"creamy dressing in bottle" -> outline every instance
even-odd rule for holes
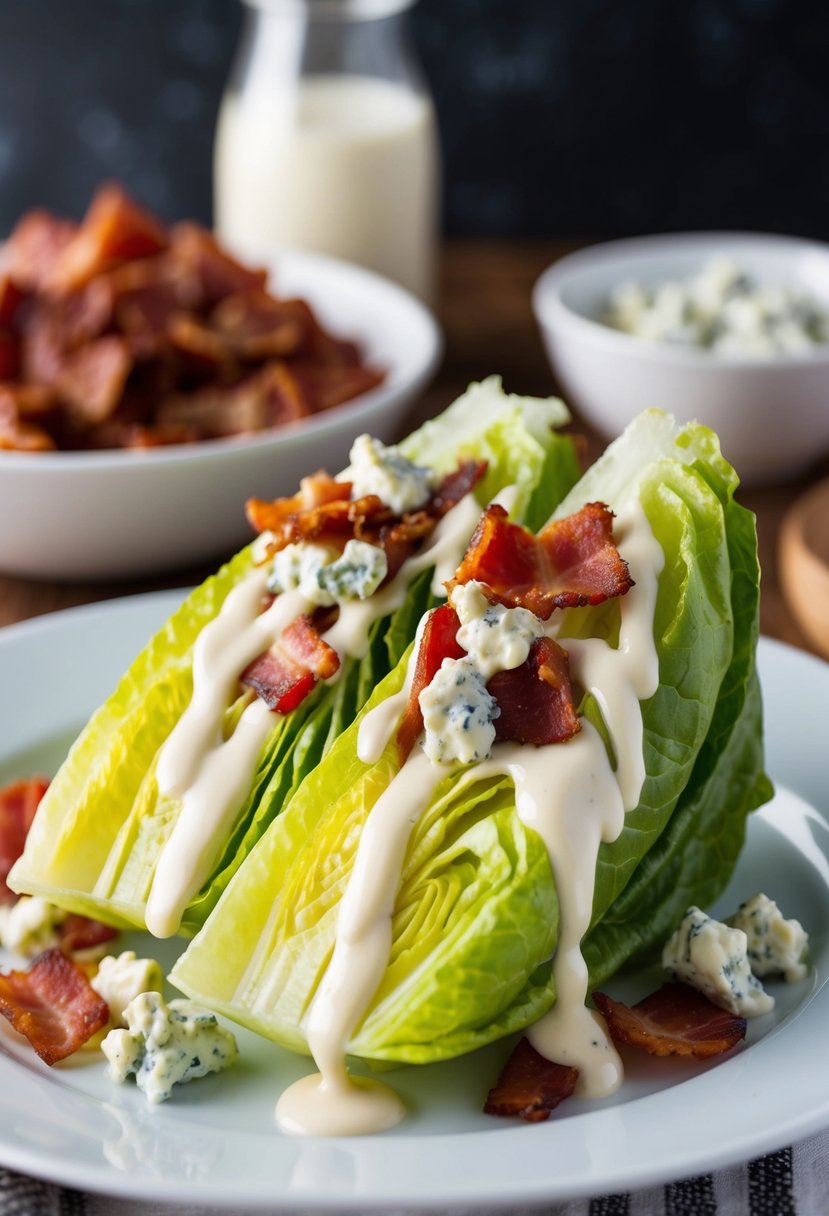
[[[223,102],[216,139],[214,169],[216,226],[221,238],[242,251],[293,248],[310,249],[356,262],[391,278],[428,301],[433,296],[438,187],[438,158],[435,120],[430,100],[405,85],[369,76],[321,75],[301,79],[293,89],[266,77],[240,92],[230,91]]]

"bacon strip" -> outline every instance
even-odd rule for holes
[[[579,1074],[577,1069],[548,1061],[533,1048],[528,1039],[522,1038],[510,1056],[494,1088],[490,1090],[484,1108],[485,1113],[500,1116],[517,1116],[529,1122],[545,1121],[557,1106],[574,1092]]]
[[[498,704],[500,713],[494,722],[496,739],[540,746],[566,741],[582,729],[573,699],[569,676],[569,657],[564,649],[552,639],[543,636],[533,643],[527,661],[518,668],[497,673],[487,684],[487,688]]]
[[[631,1008],[600,992],[593,993],[593,1000],[607,1022],[610,1034],[615,1041],[636,1046],[655,1056],[678,1055],[704,1059],[726,1052],[735,1046],[746,1034],[746,1020],[721,1009],[688,985],[670,982]]]
[[[27,971],[13,971],[0,975],[0,1011],[17,1031],[28,1039],[41,1059],[50,1065],[70,1055],[106,1024],[109,1018],[109,1008],[106,1001],[95,992],[82,969],[58,948],[42,953]]]
[[[498,505],[490,505],[479,522],[462,563],[448,588],[474,580],[483,583],[490,599],[510,607],[523,606],[546,620],[556,608],[593,605],[627,592],[633,584],[626,565],[612,541],[612,514],[604,504],[591,502],[572,515],[547,525],[537,537],[526,529],[509,521],[505,510]]]
[[[242,674],[241,682],[255,690],[258,695],[275,713],[286,714],[296,708],[312,690],[318,680],[331,678],[340,666],[339,654],[321,638],[309,615],[299,617],[283,631],[277,643],[251,663]]]
[[[291,497],[285,497],[270,502],[256,498],[248,499],[245,505],[246,515],[255,532],[271,531],[278,535],[283,527],[306,512],[338,502],[349,502],[352,484],[331,478],[323,469],[316,473],[301,480],[299,493]]]
[[[18,896],[7,887],[6,879],[13,865],[23,851],[27,834],[33,820],[38,805],[49,784],[48,778],[36,777],[14,781],[0,790],[0,903],[14,902]]]
[[[419,702],[419,693],[429,685],[440,668],[444,658],[459,659],[466,653],[455,638],[461,623],[454,608],[448,602],[435,609],[429,614],[422,632],[408,704],[399,726],[397,736],[397,746],[401,765],[405,762],[423,728],[423,717]]]
[[[98,191],[80,227],[62,250],[47,278],[47,289],[59,295],[78,289],[115,262],[148,256],[166,248],[167,236],[162,225],[149,213],[132,201],[118,184],[108,184]]]

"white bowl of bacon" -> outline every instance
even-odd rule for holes
[[[439,328],[426,308],[398,286],[350,264],[303,252],[286,252],[251,269],[230,257],[206,230],[188,222],[167,229],[114,186],[101,189],[80,226],[35,211],[22,219],[7,242],[0,267],[0,573],[52,579],[113,579],[192,567],[228,554],[252,537],[243,512],[247,497],[272,498],[294,492],[300,472],[344,467],[352,438],[365,430],[384,440],[394,439],[410,402],[435,371],[441,348]]]

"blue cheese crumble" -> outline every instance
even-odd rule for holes
[[[0,944],[9,951],[23,957],[31,958],[57,945],[59,940],[59,928],[65,919],[66,913],[39,896],[21,896],[14,904],[0,907]]]
[[[347,542],[341,555],[326,547],[302,541],[291,544],[276,553],[267,580],[267,588],[276,595],[297,589],[309,603],[321,606],[329,606],[351,600],[364,600],[373,595],[389,572],[385,549],[360,540],[352,539]]]
[[[335,556],[328,548],[303,541],[285,546],[275,554],[267,580],[267,588],[275,595],[298,589],[310,603],[330,604],[331,600],[321,590],[318,579],[320,571]]]
[[[431,496],[435,483],[435,475],[432,469],[416,465],[404,457],[397,447],[387,447],[379,440],[364,433],[355,440],[349,453],[350,465],[342,477],[352,483],[352,498],[356,499],[371,494],[376,495],[396,514],[412,511],[424,505]]]
[[[695,905],[688,909],[678,928],[663,948],[662,964],[676,979],[692,986],[709,998],[713,1003],[739,1016],[748,1018],[768,1013],[774,1006],[774,998],[768,994],[752,973],[748,956],[748,940],[742,929],[730,927],[708,916]]]
[[[479,671],[488,679],[499,671],[511,670],[520,666],[527,660],[532,643],[543,634],[543,623],[529,610],[522,608],[507,608],[499,604],[491,604],[482,592],[480,583],[473,581],[453,588],[449,599],[462,624],[457,634],[457,641],[474,660]]]
[[[757,976],[782,975],[788,983],[798,982],[806,976],[808,969],[804,961],[808,946],[808,934],[797,919],[784,919],[776,903],[764,894],[760,893],[741,904],[735,916],[728,918],[728,924],[744,932],[747,938],[747,950],[752,972]]]
[[[365,600],[375,593],[389,571],[386,553],[382,548],[361,540],[351,539],[346,543],[342,556],[317,570],[317,582],[320,590],[329,597],[331,602],[339,603],[345,600]]]
[[[445,659],[429,685],[420,692],[419,701],[424,720],[425,736],[423,747],[428,758],[436,764],[472,764],[489,757],[495,738],[494,720],[500,712],[494,699],[487,690],[485,678],[472,659],[467,657],[459,660]]]
[[[108,1061],[110,1077],[117,1083],[124,1083],[132,1074],[150,1103],[159,1103],[170,1098],[174,1086],[225,1068],[233,1062],[238,1054],[236,1040],[232,1033],[220,1025],[215,1015],[188,1000],[178,999],[166,1002],[158,992],[145,992],[134,998],[124,1012],[127,1028],[111,1030],[102,1043],[102,1050]]]
[[[161,992],[163,987],[163,974],[159,963],[152,959],[137,958],[135,951],[127,950],[116,956],[109,955],[100,960],[97,973],[90,980],[91,987],[109,1004],[111,1025],[126,1027],[125,1011],[134,999],[143,993],[152,992]]]
[[[525,663],[534,640],[543,633],[543,625],[534,614],[524,608],[507,608],[499,604],[491,604],[476,581],[454,587],[449,598],[461,623],[455,638],[467,654],[459,659],[445,659],[432,681],[418,696],[425,728],[424,751],[432,763],[449,764],[454,763],[469,764],[481,761],[489,756],[496,737],[494,721],[501,712],[485,685],[497,672],[516,668]]]
[[[708,350],[724,356],[768,358],[780,355],[799,355],[829,342],[829,310],[806,292],[784,285],[760,284],[731,258],[712,258],[696,275],[655,285],[625,282],[612,293],[601,319],[610,326],[646,340]]]

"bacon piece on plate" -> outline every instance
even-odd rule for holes
[[[14,902],[18,897],[6,886],[6,879],[13,865],[23,851],[27,834],[33,820],[38,805],[49,784],[48,779],[38,776],[12,782],[0,790],[0,903]]]
[[[484,1108],[485,1113],[502,1116],[517,1116],[529,1122],[543,1122],[557,1106],[574,1092],[579,1074],[577,1069],[549,1061],[538,1053],[526,1038],[522,1038],[508,1059],[495,1087],[489,1093]]]
[[[486,461],[465,460],[459,463],[457,468],[442,479],[425,508],[430,515],[440,519],[474,488],[485,474],[487,466]]]
[[[401,765],[405,762],[423,728],[423,717],[418,698],[421,691],[430,684],[445,658],[459,659],[466,653],[456,639],[460,621],[454,608],[448,602],[433,610],[429,615],[423,628],[415,665],[413,680],[408,703],[398,729],[397,744]]]
[[[118,930],[99,921],[74,913],[68,913],[58,929],[59,943],[62,950],[69,953],[92,949],[118,937]]]
[[[299,493],[291,497],[285,497],[271,502],[255,498],[246,501],[245,510],[252,527],[258,532],[268,531],[279,532],[284,523],[300,513],[336,502],[349,502],[352,486],[350,482],[339,481],[329,476],[323,469],[316,473],[301,480]]]
[[[627,566],[619,554],[612,539],[612,514],[604,504],[590,503],[571,516],[547,525],[536,537],[526,529],[509,521],[505,510],[498,505],[490,505],[480,520],[457,574],[448,587],[475,580],[484,583],[491,599],[511,607],[522,606],[546,620],[555,608],[586,606],[626,593],[632,585]]]
[[[691,1056],[701,1059],[717,1055],[733,1048],[746,1035],[746,1020],[718,1007],[690,986],[670,981],[632,1008],[600,992],[593,993],[593,1000],[607,1022],[610,1034],[615,1041],[639,1047],[650,1054],[659,1056],[674,1055]]]
[[[309,616],[301,615],[284,630],[276,644],[250,664],[241,675],[241,682],[254,690],[273,712],[285,714],[296,708],[312,690],[318,680],[330,678],[338,670],[340,663],[338,653],[323,640]]]
[[[106,1001],[92,988],[83,969],[56,947],[39,955],[27,971],[12,971],[0,975],[0,1011],[17,1031],[27,1038],[41,1059],[51,1065],[65,1058],[77,1050],[109,1021],[109,1008]]]
[[[569,656],[553,639],[542,637],[533,642],[528,659],[518,668],[499,672],[490,679],[486,687],[497,702],[500,712],[494,723],[496,739],[540,746],[565,741],[582,729],[573,700],[569,676]]]

